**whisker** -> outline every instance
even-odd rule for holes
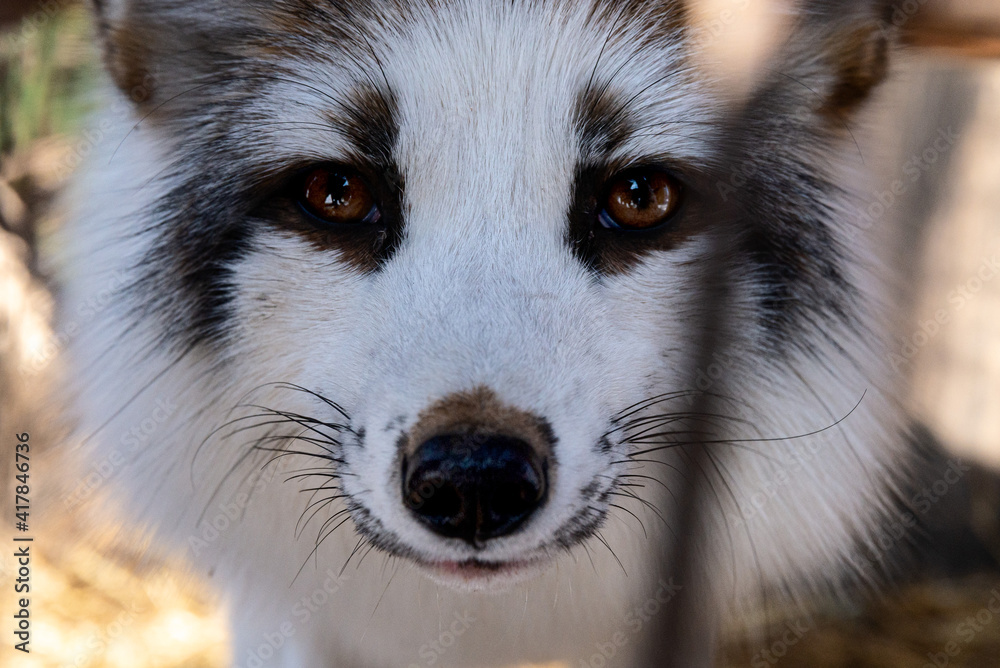
[[[628,509],[620,505],[608,502],[609,507],[616,508],[631,515],[639,524],[642,530],[644,538],[648,539],[648,535],[644,526],[641,520],[635,513]]]
[[[625,568],[620,559],[600,532],[596,532],[594,535],[609,551],[618,564],[621,568],[626,577],[628,577],[628,574]]]
[[[291,482],[292,480],[313,477],[330,477],[339,478],[339,474],[333,472],[333,470],[328,468],[315,468],[313,469],[299,469],[288,472],[294,474],[286,478],[284,482]],[[304,471],[315,471],[311,473],[307,473]]]
[[[341,414],[345,419],[350,420],[349,416],[341,406],[316,391],[288,382],[278,382],[274,384],[279,387],[283,387],[287,389],[291,389],[308,394],[320,400]]]
[[[861,404],[866,394],[867,389],[852,409],[845,415],[831,424],[824,427],[797,435],[778,437],[738,438],[715,439],[699,440],[700,445],[712,445],[727,444],[737,446],[759,455],[771,458],[766,454],[745,446],[749,443],[755,443],[778,442],[796,440],[817,435],[838,426],[851,416]],[[648,454],[657,450],[673,448],[685,444],[678,442],[638,451],[631,454],[638,455]],[[650,435],[637,439],[629,439],[629,442],[635,442],[649,440],[657,436],[668,437],[672,435],[670,431]]]
[[[294,537],[298,539],[311,521],[326,505],[330,505],[335,501],[342,498],[346,498],[346,495],[336,495],[324,498],[309,504],[300,515],[300,517],[296,524],[294,531]],[[312,514],[303,522],[304,515],[312,509]]]
[[[664,424],[682,419],[693,419],[702,420],[707,422],[709,418],[713,418],[723,421],[728,421],[745,424],[751,424],[748,420],[734,416],[716,413],[690,412],[677,412],[639,418],[628,423],[624,431],[662,420]]]
[[[334,430],[338,430],[339,425],[322,421],[312,417],[300,415],[296,413],[288,411],[282,411],[258,405],[248,404],[244,406],[270,412],[272,415],[284,417],[322,436],[326,437],[326,435],[316,429],[315,425],[325,426]]]
[[[323,447],[324,449],[328,446],[341,447],[341,442],[333,437],[318,438],[304,435],[306,430],[302,429],[298,434],[288,436],[287,438],[312,444]]]
[[[338,578],[342,576],[348,565],[352,559],[359,550],[365,541],[364,536],[360,536],[358,541],[356,545],[342,566],[338,574]]]
[[[261,468],[265,468],[270,464],[283,457],[291,455],[298,455],[322,459],[326,461],[336,461],[327,455],[296,450],[291,450],[258,446],[254,446],[253,449],[266,452],[280,453],[266,462]]]
[[[623,474],[618,477],[623,478],[639,478],[649,480],[658,484],[668,491],[670,491],[668,486],[661,480],[653,476],[646,475],[634,473],[630,473],[626,474]]]
[[[663,393],[643,400],[635,403],[623,409],[613,418],[613,422],[617,422],[654,405],[673,399],[682,397],[700,395],[703,391],[691,390],[682,390]]]
[[[766,453],[751,447],[747,446],[736,439],[731,440],[724,439],[720,440],[715,440],[699,441],[699,444],[729,445],[765,458],[775,463],[780,463],[780,460]],[[687,441],[673,442],[654,447],[636,451],[630,455],[642,455],[692,444]],[[651,440],[655,440],[664,435],[669,436],[671,432],[665,432],[662,434],[656,434],[645,437],[635,444],[639,444],[647,442]]]
[[[349,515],[324,535],[318,536],[314,547],[306,557],[289,586],[293,585],[310,559],[317,554],[319,548],[325,539],[351,519]],[[344,509],[333,516],[336,517],[343,513],[348,512],[350,509]],[[330,520],[326,521],[323,526],[325,527]]]
[[[376,549],[376,544],[369,542],[369,547],[360,558],[356,566],[356,570],[360,570],[362,564],[364,560],[372,551]]]
[[[248,458],[253,456],[255,452],[253,448],[249,448],[244,451],[233,465],[229,468],[216,485],[212,493],[206,502],[204,507],[196,522],[199,524],[203,521],[210,507],[217,497],[223,486],[236,471]],[[247,480],[253,473],[251,470],[247,475]]]
[[[616,496],[623,496],[632,499],[641,503],[657,516],[657,517],[675,540],[680,540],[674,531],[673,527],[669,523],[665,517],[653,503],[646,499],[644,499],[635,494],[626,492],[611,492]],[[671,495],[676,505],[676,498],[671,491]]]

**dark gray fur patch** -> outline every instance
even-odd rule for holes
[[[275,173],[291,171],[294,165],[264,165],[245,139],[246,131],[262,121],[253,115],[253,104],[270,85],[296,83],[287,63],[290,56],[330,59],[332,52],[359,68],[357,88],[336,95],[304,80],[296,82],[315,99],[318,110],[327,109],[331,130],[347,138],[355,147],[354,161],[386,178],[387,210],[397,218],[377,246],[364,240],[340,250],[362,268],[373,269],[399,243],[402,182],[390,160],[397,131],[395,102],[380,74],[376,55],[359,31],[358,19],[331,5],[287,1],[248,11],[246,4],[221,13],[136,0],[130,7],[130,21],[151,34],[145,46],[159,71],[170,75],[157,80],[157,94],[143,123],[161,126],[176,147],[170,167],[159,178],[176,184],[152,211],[145,232],[156,238],[141,267],[141,277],[130,290],[136,318],[155,317],[161,324],[162,341],[184,350],[197,343],[217,341],[226,337],[235,289],[231,278],[234,265],[252,249],[252,237],[267,222],[254,215],[263,193],[276,189]],[[308,31],[308,40],[290,29],[295,24]]]

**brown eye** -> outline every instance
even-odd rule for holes
[[[649,170],[642,170],[627,173],[614,178],[611,182],[599,217],[601,224],[608,228],[628,230],[647,230],[660,226],[672,217],[679,205],[681,191],[679,183],[669,175],[661,171]]]
[[[371,191],[361,176],[353,170],[337,167],[319,167],[313,169],[306,174],[299,188],[298,197],[300,205],[311,215],[325,222],[337,224],[370,224],[379,221],[380,214]]]

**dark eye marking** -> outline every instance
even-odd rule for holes
[[[656,161],[611,167],[611,156],[621,149],[635,129],[628,99],[613,89],[612,81],[597,81],[578,95],[575,116],[581,159],[573,185],[567,241],[579,260],[594,271],[607,275],[626,272],[652,250],[669,250],[686,238],[689,225],[683,224],[692,208],[684,205],[693,191],[683,186],[678,170]]]
[[[389,259],[402,241],[404,225],[403,212],[404,182],[393,158],[399,131],[397,103],[392,93],[363,85],[348,93],[336,107],[325,112],[325,119],[333,131],[346,139],[351,147],[347,158],[334,162],[306,164],[285,172],[277,189],[265,208],[264,215],[281,227],[294,231],[307,239],[320,251],[336,251],[343,261],[363,272],[376,271]]]
[[[390,258],[402,239],[402,182],[393,166],[381,167],[370,164],[319,163],[294,170],[277,192],[257,214],[279,227],[296,233],[307,240],[320,252],[336,252],[342,260],[361,271],[375,271]]]
[[[653,251],[671,250],[693,233],[690,214],[692,207],[687,206],[690,192],[674,174],[674,170],[657,166],[636,166],[615,172],[603,167],[582,167],[577,170],[570,210],[567,240],[576,257],[591,269],[605,275],[624,273]]]

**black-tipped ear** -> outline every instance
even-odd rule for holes
[[[831,2],[824,18],[822,14],[819,20],[829,20],[834,27],[824,43],[823,53],[832,72],[832,81],[827,91],[827,100],[822,112],[837,116],[848,115],[864,101],[875,87],[884,80],[888,72],[890,47],[897,37],[887,20],[892,8],[888,0],[843,0],[838,2]]]
[[[833,70],[833,81],[827,93],[827,99],[822,111],[827,114],[839,116],[850,114],[862,102],[867,99],[872,90],[883,81],[888,71],[890,43],[888,35],[875,23],[865,23],[836,32],[827,42],[824,52]]]
[[[798,21],[792,27],[778,64],[781,74],[786,80],[785,86],[798,86],[808,89],[809,95],[802,98],[812,110],[822,116],[841,121],[856,111],[888,73],[890,50],[897,37],[889,19],[893,4],[888,0],[805,0],[801,5]]]
[[[95,15],[98,35],[103,51],[105,66],[113,81],[126,97],[136,104],[142,106],[153,99],[156,87],[152,64],[152,48],[155,36],[151,34],[145,23],[135,20],[136,12],[132,0],[91,0]]]

